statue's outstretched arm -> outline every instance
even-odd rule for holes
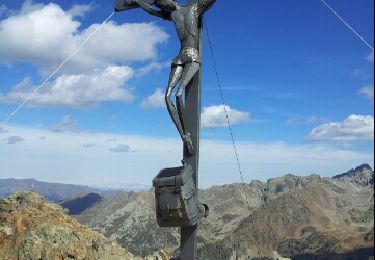
[[[167,12],[159,10],[153,9],[149,4],[145,3],[141,0],[133,0],[133,2],[137,4],[148,13],[154,16],[156,16],[162,18],[166,20],[169,20],[170,18],[170,14]]]
[[[202,15],[215,4],[216,0],[197,0],[198,9],[198,13],[199,11],[200,15]]]

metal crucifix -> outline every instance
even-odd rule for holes
[[[191,260],[196,259],[196,234],[198,220],[208,215],[208,206],[198,202],[198,177],[199,143],[201,103],[201,84],[202,44],[202,18],[205,12],[214,4],[216,0],[188,0],[187,4],[181,4],[174,0],[116,0],[115,12],[124,11],[139,7],[152,15],[174,23],[181,45],[180,52],[171,64],[171,70],[165,96],[166,105],[171,118],[177,129],[184,144],[182,166],[163,169],[153,181],[155,191],[157,218],[159,226],[168,227],[181,227],[181,236],[180,255],[179,260]],[[171,99],[173,91],[177,87],[175,106]]]

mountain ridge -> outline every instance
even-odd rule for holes
[[[280,177],[270,179],[266,182],[254,181],[244,185],[250,205],[250,212],[246,205],[243,184],[233,184],[213,187],[200,191],[200,200],[210,206],[210,214],[208,218],[200,222],[198,232],[198,251],[200,259],[242,259],[248,257],[267,257],[271,259],[276,255],[293,258],[303,255],[310,256],[323,256],[328,253],[342,255],[361,248],[371,248],[373,239],[371,232],[373,218],[373,186],[368,182],[360,182],[356,178],[362,174],[359,172],[351,177],[333,178],[323,178],[316,174],[301,177],[290,174]],[[154,197],[153,192],[130,193],[120,192],[113,198],[109,197],[76,217],[81,222],[104,234],[108,237],[122,244],[127,244],[130,252],[139,255],[146,255],[156,247],[162,246],[176,255],[178,250],[179,234],[177,229],[163,229],[156,227]],[[147,237],[151,241],[149,245],[141,248],[136,246],[140,237]],[[131,217],[134,210],[134,204],[138,206],[137,211],[142,212],[141,222]],[[130,220],[120,219],[124,214],[133,219],[131,225],[123,224]],[[315,240],[322,242],[311,243]]]
[[[331,178],[336,179],[346,177],[351,177],[359,173],[363,173],[365,171],[372,171],[372,169],[370,165],[366,163],[364,163],[344,173],[337,175],[336,175]]]
[[[62,200],[69,197],[73,197],[85,192],[90,192],[90,191],[102,194],[106,192],[103,190],[92,188],[88,186],[82,185],[66,184],[47,182],[43,181],[39,181],[35,179],[22,179],[8,178],[6,179],[0,179],[0,199],[8,197],[8,196],[17,192],[28,191],[32,190],[37,192],[45,197],[51,201],[57,201]]]
[[[270,179],[265,182],[256,180],[243,184],[229,184],[200,190],[200,200],[210,206],[210,216],[200,222],[198,232],[198,251],[199,259],[212,260],[260,258],[265,259],[274,259],[284,257],[295,259],[323,259],[328,256],[334,259],[347,259],[356,254],[366,257],[371,255],[374,238],[373,232],[374,208],[373,183],[374,173],[369,165],[364,164],[347,172],[330,178],[323,178],[316,174],[301,177],[291,174]],[[162,248],[177,257],[179,242],[179,230],[175,228],[159,228],[156,224],[154,195],[152,191],[134,192],[118,191],[109,196],[92,193],[82,193],[60,202],[70,209],[70,214],[82,224],[86,225],[122,246],[134,255],[145,257]],[[250,212],[245,200],[247,197],[250,207]],[[91,196],[92,200],[84,200]],[[73,209],[79,209],[76,213]]]

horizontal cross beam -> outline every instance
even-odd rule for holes
[[[128,0],[116,0],[115,5],[115,12],[119,12],[133,9],[140,7],[136,4],[130,4],[129,5]],[[150,4],[154,4],[154,0],[143,0],[145,3]]]

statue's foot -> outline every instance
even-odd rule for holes
[[[191,137],[191,134],[189,133],[185,133],[184,138],[184,142],[188,149],[189,154],[192,155],[194,153],[194,149]]]

